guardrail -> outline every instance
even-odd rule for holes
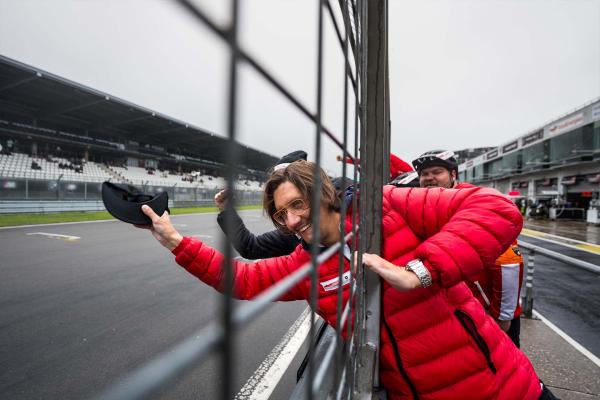
[[[527,318],[531,318],[533,314],[533,302],[534,298],[533,293],[533,278],[535,270],[535,257],[537,253],[572,266],[586,270],[600,275],[600,266],[568,256],[562,254],[524,241],[519,241],[519,245],[520,247],[528,250],[527,257],[526,283],[524,300],[523,313]]]
[[[77,200],[67,201],[69,200],[53,201],[50,200],[46,201],[25,200],[21,201],[0,201],[0,214],[34,213],[58,212],[79,211],[105,211],[104,203],[100,200]]]

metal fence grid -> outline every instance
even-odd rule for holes
[[[381,199],[384,180],[389,174],[389,83],[387,65],[387,0],[339,0],[333,6],[330,0],[318,0],[316,110],[314,114],[264,67],[238,44],[238,32],[240,9],[240,0],[231,0],[230,25],[224,28],[215,23],[200,7],[188,0],[174,0],[177,4],[227,44],[230,53],[228,89],[228,137],[229,143],[227,176],[228,188],[233,192],[236,175],[237,146],[235,146],[238,84],[238,71],[241,64],[247,64],[315,125],[315,162],[320,168],[322,135],[332,141],[343,153],[343,159],[353,160],[356,166],[352,181],[356,190],[360,180],[360,196],[354,195],[352,203],[352,232],[344,233],[344,217],[340,225],[342,240],[319,255],[317,246],[313,246],[311,261],[255,299],[238,307],[233,308],[232,248],[230,242],[225,245],[225,280],[220,319],[199,331],[122,379],[96,398],[106,400],[147,398],[159,389],[163,390],[170,381],[215,352],[220,356],[222,382],[220,394],[222,399],[232,399],[232,370],[235,353],[234,332],[249,323],[292,287],[304,279],[311,278],[311,293],[309,301],[311,308],[310,355],[314,354],[316,343],[315,321],[316,317],[318,265],[338,253],[338,278],[340,283],[345,269],[343,246],[350,241],[352,253],[349,265],[354,265],[354,255],[357,250],[359,266],[362,252],[379,252],[381,244]],[[335,398],[369,398],[377,379],[376,361],[379,336],[379,279],[371,272],[359,267],[351,278],[349,299],[344,305],[342,296],[344,285],[339,285],[337,299],[337,327],[335,336],[318,368],[313,356],[309,356],[306,397],[313,400],[323,384],[325,375],[334,369],[333,387],[327,390]],[[323,50],[323,30],[326,18],[331,23],[344,56],[340,71],[344,80],[342,140],[322,123]],[[354,150],[348,151],[348,118],[354,119]],[[319,211],[312,207],[311,216],[315,234],[314,241],[318,243]],[[318,172],[312,204],[319,204],[321,183]],[[349,113],[349,92],[351,88],[355,99],[353,110]],[[334,6],[342,14],[343,26],[336,20]],[[341,176],[346,179],[346,163],[342,161]],[[346,204],[342,202],[342,216],[346,215]],[[342,328],[347,339],[344,344]]]

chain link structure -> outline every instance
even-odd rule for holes
[[[390,141],[388,48],[387,31],[388,11],[387,0],[339,0],[337,4],[331,4],[331,0],[318,0],[316,110],[314,114],[262,65],[238,43],[239,0],[231,0],[230,26],[220,27],[194,2],[187,0],[173,0],[229,47],[230,55],[228,90],[228,132],[229,144],[227,177],[229,190],[233,192],[236,174],[236,122],[239,66],[244,64],[252,69],[314,124],[316,165],[320,166],[322,138],[328,139],[341,150],[343,160],[349,159],[355,162],[353,184],[360,182],[361,196],[353,196],[353,229],[336,244],[321,253],[313,252],[311,261],[251,301],[233,309],[232,248],[230,242],[225,245],[225,285],[220,317],[212,324],[199,330],[188,338],[135,371],[96,398],[106,400],[126,400],[147,398],[158,390],[167,391],[171,381],[215,353],[221,357],[221,399],[232,399],[232,364],[235,357],[234,332],[251,322],[287,291],[303,279],[311,278],[311,330],[309,338],[308,368],[292,396],[303,398],[372,399],[379,382],[377,364],[379,341],[380,284],[377,275],[360,267],[351,278],[349,302],[342,302],[343,285],[339,285],[337,305],[338,329],[329,335],[328,345],[318,350],[316,321],[317,281],[318,265],[338,253],[340,283],[344,272],[344,244],[351,243],[350,264],[354,265],[354,253],[358,254],[358,266],[363,252],[379,253],[381,249],[382,188],[389,174],[389,149]],[[339,78],[344,80],[343,106],[344,114],[342,138],[338,137],[322,123],[323,51],[323,28],[329,22],[335,31],[344,56]],[[354,119],[354,149],[348,150],[348,121]],[[311,204],[319,204],[320,184],[318,173],[315,194]],[[319,232],[318,213],[313,213],[314,232]],[[346,163],[342,161],[341,176],[346,179]],[[341,329],[346,329],[347,341],[343,342]],[[360,235],[353,234],[359,230],[356,221],[360,217]],[[342,24],[336,18],[336,10],[342,17]],[[350,105],[350,89],[354,99],[354,105]],[[346,215],[346,204],[340,212]]]

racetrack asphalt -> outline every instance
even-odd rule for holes
[[[128,372],[150,360],[157,354],[186,338],[219,317],[221,296],[212,288],[205,285],[175,263],[172,254],[156,242],[148,232],[117,221],[41,226],[0,230],[0,399],[62,399],[87,398],[100,392]],[[234,393],[240,388],[306,307],[306,302],[276,303],[261,317],[235,334],[235,350]],[[220,379],[218,357],[212,356],[157,397],[161,399],[183,399],[218,398]],[[175,216],[171,219],[183,235],[195,236],[217,248],[221,247],[220,231],[216,223],[216,213]],[[272,225],[257,210],[240,212],[251,230],[258,232],[272,229]],[[48,236],[47,234],[80,237],[75,238]]]

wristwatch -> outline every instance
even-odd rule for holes
[[[431,277],[426,267],[421,260],[415,259],[408,262],[405,268],[408,271],[410,271],[416,274],[420,282],[422,287],[425,288],[432,285]]]

